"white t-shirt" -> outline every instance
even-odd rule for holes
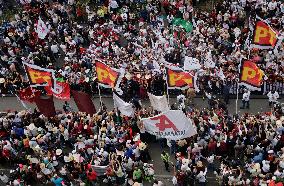
[[[118,8],[118,4],[115,0],[111,0],[113,1],[110,1],[110,6],[113,10],[114,9]]]
[[[270,2],[268,5],[269,10],[275,10],[277,6],[277,2],[276,1],[274,2]]]
[[[56,54],[57,53],[59,52],[59,49],[57,45],[53,44],[52,46],[51,44],[51,51]]]

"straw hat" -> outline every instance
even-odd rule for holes
[[[142,142],[138,144],[140,145],[138,146],[139,150],[145,150],[147,146],[145,143]]]
[[[202,161],[199,161],[195,164],[197,164],[197,167],[203,167],[203,165]]]
[[[70,152],[68,156],[64,156],[64,161],[67,163],[71,162],[71,160],[72,162],[74,158],[72,154]]]

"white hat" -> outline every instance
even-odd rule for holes
[[[0,84],[5,83],[5,78],[0,78]]]
[[[62,150],[61,149],[57,149],[56,151],[56,155],[58,155],[58,156],[62,154]]]
[[[273,150],[269,150],[268,152],[269,154],[273,154],[275,152]]]

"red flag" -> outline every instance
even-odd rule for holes
[[[40,91],[36,90],[31,87],[30,87],[23,89],[19,90],[19,97],[22,101],[26,101],[31,102],[31,103],[35,101],[35,98],[39,97],[41,93]]]
[[[53,91],[52,90],[52,85],[48,86],[45,87],[45,89],[48,95],[53,95],[55,98],[63,100],[70,100],[70,87],[68,83],[59,81],[56,81],[57,87],[61,87],[61,91],[58,92],[60,93],[57,93]]]
[[[36,104],[40,112],[47,117],[52,117],[56,115],[54,114],[56,114],[54,105],[53,98],[52,96],[48,96],[46,97],[39,97],[35,99]]]
[[[79,110],[79,111],[89,113],[87,114],[91,114],[91,115],[96,113],[96,111],[95,107],[93,103],[90,95],[81,91],[79,91],[71,90],[74,100]]]

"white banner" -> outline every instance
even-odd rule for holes
[[[44,39],[49,32],[49,28],[47,26],[42,20],[39,16],[39,19],[36,26],[36,33],[38,33],[38,37],[41,39]]]
[[[184,66],[184,70],[188,70],[188,71],[200,69],[201,67],[201,66],[198,59],[186,56],[185,55]]]
[[[148,118],[144,118],[141,120],[143,123],[144,127],[147,132],[156,136],[160,138],[165,138],[171,140],[177,140],[190,137],[198,133],[196,131],[192,124],[191,120],[187,118],[185,114],[180,110],[170,110],[166,112],[156,116]]]
[[[148,94],[150,101],[151,105],[153,108],[155,110],[163,112],[170,110],[169,108],[167,99],[165,95],[163,96],[156,96],[150,93],[148,93]]]
[[[20,3],[24,5],[31,3],[31,0],[20,0]]]
[[[114,93],[113,92],[114,107],[117,107],[118,109],[121,113],[122,114],[126,116],[131,117],[134,115],[134,111],[133,106],[132,104],[128,103],[123,100],[118,96]]]
[[[208,51],[205,57],[204,64],[205,67],[208,68],[214,68],[215,66],[215,61],[214,63],[213,58],[211,52],[212,51]]]

